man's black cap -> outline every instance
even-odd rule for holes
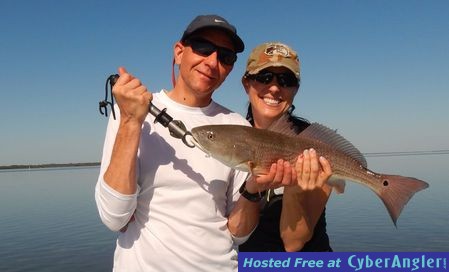
[[[234,45],[236,52],[243,52],[244,48],[244,44],[241,38],[237,34],[236,28],[232,25],[225,19],[217,15],[199,15],[190,23],[184,32],[180,42],[183,42],[196,31],[207,28],[214,28],[223,30],[228,33]]]

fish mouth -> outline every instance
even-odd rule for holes
[[[191,136],[187,138],[189,139],[188,141],[196,147],[208,155],[210,155],[210,153],[198,142],[193,134],[188,136]]]

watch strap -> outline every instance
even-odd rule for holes
[[[249,193],[246,189],[246,179],[240,188],[239,191],[239,192],[243,197],[252,202],[258,202],[266,195],[266,191],[259,192],[253,193]]]

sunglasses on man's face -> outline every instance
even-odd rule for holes
[[[211,55],[212,53],[217,52],[218,59],[222,64],[229,65],[233,65],[237,59],[237,55],[233,50],[223,47],[218,46],[204,39],[198,38],[194,38],[186,40],[184,44],[191,47],[194,53],[206,57]]]
[[[291,72],[275,73],[276,72],[266,71],[262,71],[254,75],[248,74],[246,76],[247,78],[252,79],[260,83],[267,84],[271,83],[275,76],[280,87],[295,87],[299,86],[299,82],[295,75]]]

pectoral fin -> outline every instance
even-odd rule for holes
[[[233,168],[235,168],[242,171],[249,172],[252,174],[255,174],[253,173],[254,167],[254,163],[251,161],[245,161],[238,164]]]
[[[346,184],[345,180],[335,177],[331,177],[327,182],[327,184],[334,188],[337,194],[343,194],[345,190],[345,186]]]

